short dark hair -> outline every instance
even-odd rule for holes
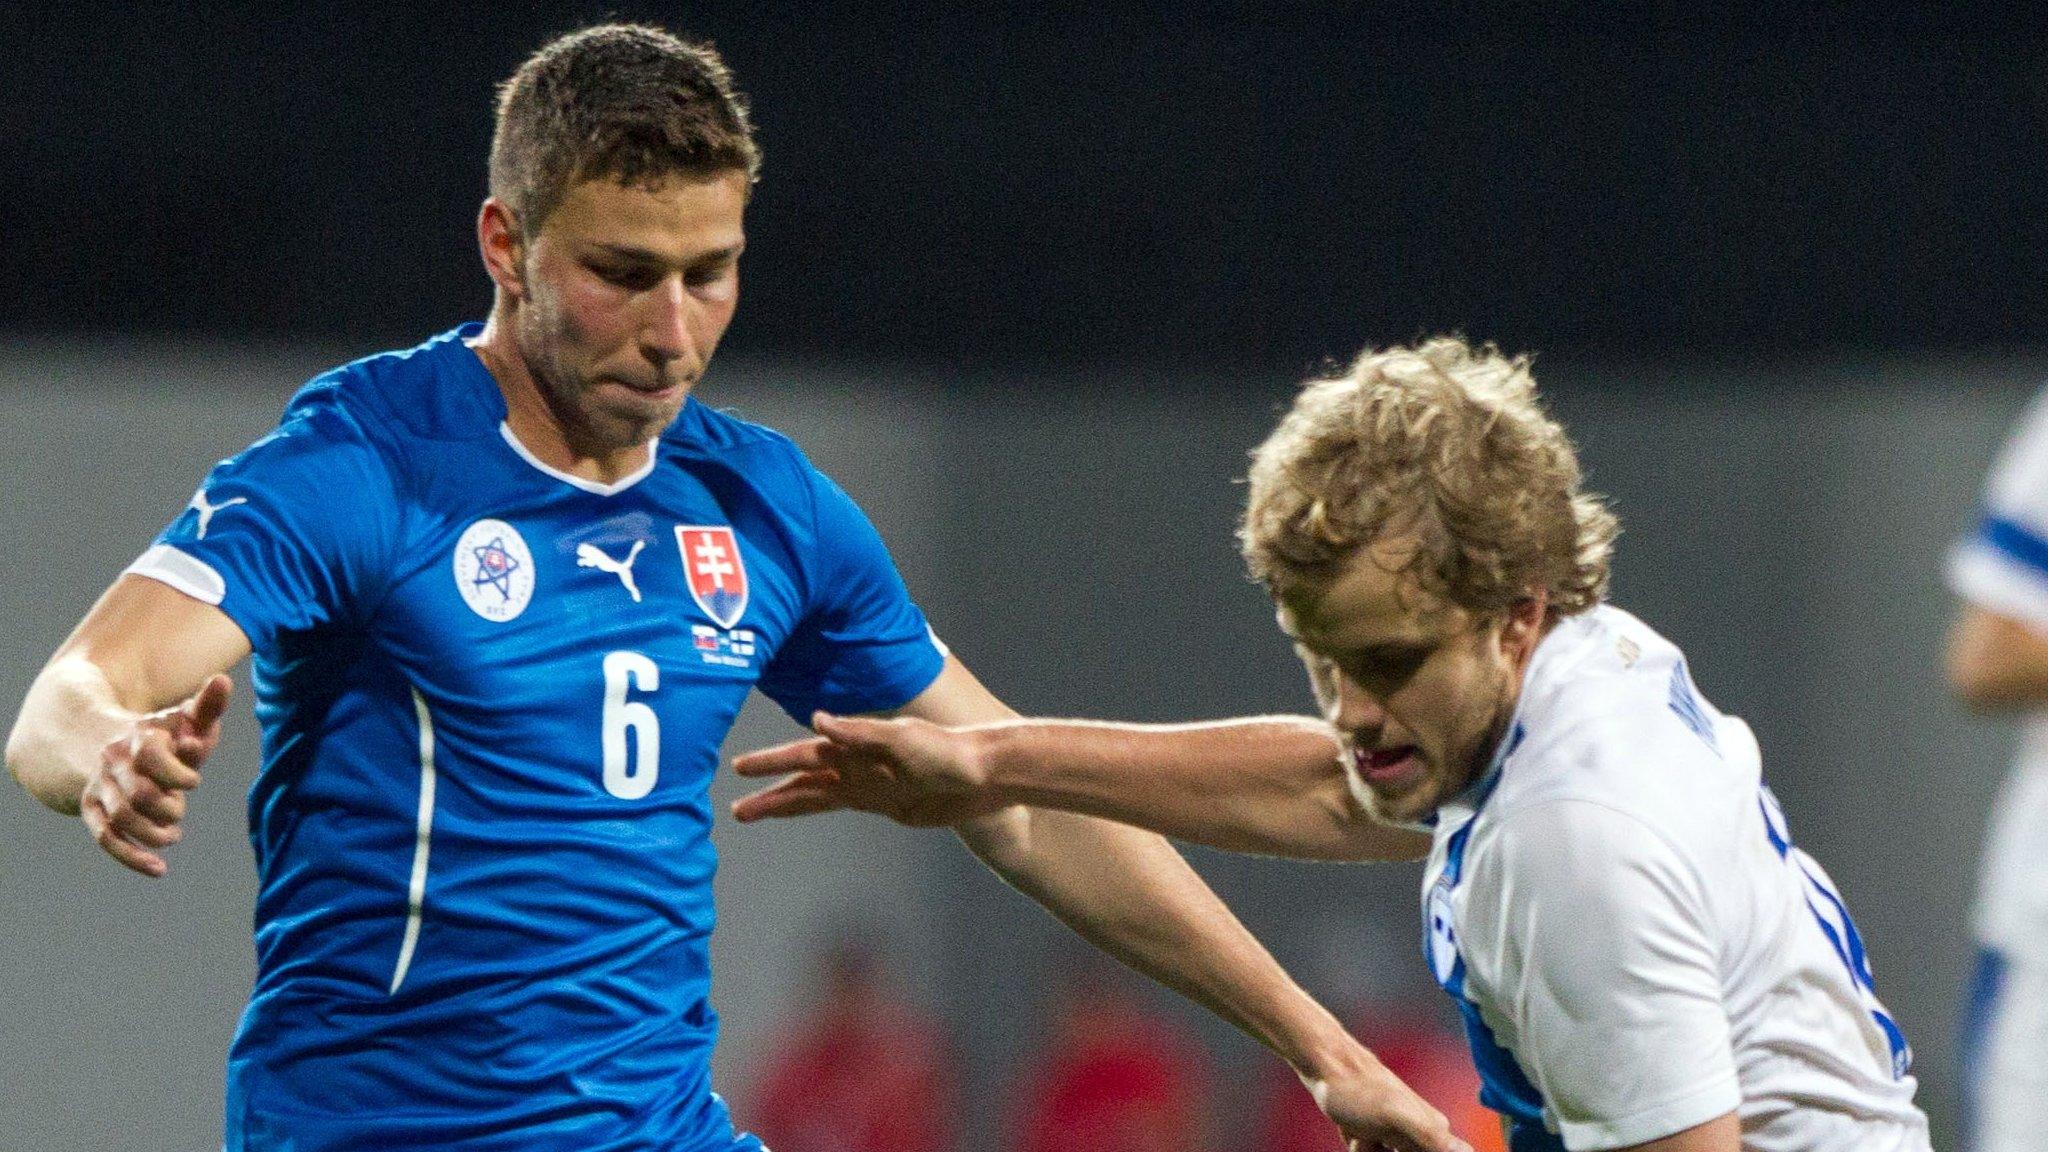
[[[737,90],[731,73],[711,43],[687,41],[661,29],[644,25],[606,24],[581,29],[556,38],[529,57],[500,88],[489,173],[490,194],[509,207],[529,240],[574,184],[606,177],[623,184],[649,186],[673,175],[706,176],[741,169],[757,180],[761,161],[744,95]]]

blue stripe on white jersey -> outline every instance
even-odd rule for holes
[[[1458,952],[1456,931],[1449,907],[1450,897],[1462,879],[1465,851],[1476,820],[1499,782],[1501,765],[1523,740],[1526,732],[1519,725],[1512,729],[1485,777],[1470,790],[1472,814],[1451,836],[1446,849],[1445,865],[1424,904],[1424,953],[1441,986],[1457,1007],[1482,1085],[1480,1102],[1507,1119],[1511,1152],[1565,1152],[1559,1136],[1544,1127],[1544,1099],[1510,1051],[1500,1044],[1475,1003],[1466,994],[1466,963]]]
[[[1821,931],[1845,967],[1868,1012],[1885,1037],[1890,1052],[1893,1078],[1898,1079],[1910,1074],[1913,1053],[1903,1032],[1877,996],[1874,972],[1862,937],[1844,902],[1819,864],[1792,843],[1782,808],[1768,785],[1760,786],[1758,802],[1764,821],[1768,840],[1781,859],[1798,870],[1806,889],[1808,907]]]
[[[1977,532],[1977,539],[1993,551],[2043,576],[2048,576],[2048,539],[2015,520],[1987,512],[1980,521]]]

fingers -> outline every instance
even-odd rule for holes
[[[146,876],[161,877],[167,872],[167,866],[161,857],[123,837],[113,826],[100,790],[89,785],[80,800],[80,815],[96,844],[123,865]]]
[[[817,771],[825,767],[824,755],[829,743],[823,739],[811,738],[744,754],[733,760],[732,767],[736,774],[745,777],[772,777],[797,772]]]
[[[1398,1130],[1385,1139],[1386,1147],[1397,1152],[1472,1152],[1470,1146],[1452,1132],[1447,1118],[1418,1098],[1414,1109],[1397,1121]]]
[[[201,775],[193,764],[180,756],[180,745],[188,742],[174,739],[169,732],[157,727],[141,727],[129,741],[129,761],[135,774],[164,789],[184,791],[197,787],[201,782]]]
[[[750,823],[765,819],[797,817],[841,809],[846,806],[838,794],[839,777],[829,772],[815,772],[797,776],[742,798],[732,805],[732,814],[740,823]]]
[[[814,731],[839,746],[867,750],[886,749],[889,743],[887,734],[900,728],[904,722],[894,722],[855,717],[841,717],[817,710],[812,716],[811,725]]]
[[[734,759],[731,765],[736,774],[746,777],[768,777],[840,767],[853,762],[845,754],[853,752],[869,754],[868,761],[879,764],[893,763],[887,734],[900,729],[892,722],[850,717],[838,717],[820,710],[812,715],[812,726],[819,738],[796,741],[744,754]]]
[[[215,674],[179,709],[195,731],[203,733],[216,726],[224,713],[232,692],[233,683],[231,678],[224,674]]]
[[[169,829],[180,823],[186,813],[186,801],[184,792],[176,789],[165,789],[149,778],[138,775],[126,791],[126,806],[142,821]],[[127,822],[118,818],[115,823],[126,832]],[[175,842],[176,836],[164,843]]]
[[[163,716],[143,720],[127,737],[113,741],[102,752],[100,762],[80,795],[80,816],[97,844],[122,864],[152,878],[166,874],[168,866],[157,852],[183,839],[182,823],[187,805],[184,793],[200,783],[201,776],[193,765],[213,746],[225,686],[210,682],[195,699],[168,716],[182,728],[192,717],[207,718],[213,733],[174,733],[163,722]]]

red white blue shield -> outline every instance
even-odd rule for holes
[[[697,604],[715,624],[724,629],[731,629],[744,614],[748,601],[748,581],[735,534],[730,526],[676,526],[675,532],[691,594]]]

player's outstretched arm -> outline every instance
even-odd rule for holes
[[[6,743],[7,768],[37,800],[60,812],[79,815],[97,843],[124,866],[157,877],[167,870],[159,851],[181,838],[186,793],[200,782],[199,768],[216,747],[232,683],[224,673],[249,653],[247,638],[225,613],[155,580],[131,574],[122,576],[101,598],[33,682]]]
[[[1426,835],[1375,821],[1355,797],[1328,726],[1309,718],[1269,717],[1173,726],[1018,720],[952,729],[911,717],[888,720],[821,716],[813,720],[821,737],[741,756],[734,768],[746,776],[795,775],[735,805],[740,820],[799,815],[835,808],[871,810],[916,827],[953,824],[1016,804],[1073,811],[1142,827],[1182,840],[1234,851],[1316,859],[1360,860],[1417,859],[1429,848]]]
[[[1390,1148],[1406,1152],[1469,1152],[1442,1115],[1413,1093],[1290,978],[1164,839],[1142,829],[1074,813],[1010,806],[966,820],[954,829],[971,850],[1014,886],[1103,950],[1214,1011],[1288,1061],[1358,1150]],[[938,681],[901,711],[931,724],[981,724],[1015,717],[957,661],[950,658]]]
[[[2048,636],[2018,620],[1976,605],[1965,605],[1950,632],[1946,656],[1946,670],[1950,684],[1957,697],[1974,710],[1984,713],[2038,708],[2048,703]]]

